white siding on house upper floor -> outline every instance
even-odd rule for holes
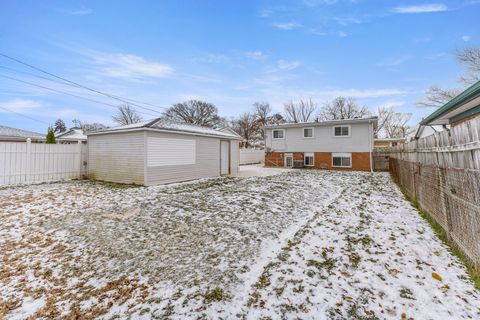
[[[144,184],[144,149],[145,143],[144,132],[138,132],[131,132],[96,135],[92,135],[88,137],[88,170],[90,177],[99,180],[121,183],[129,183]]]
[[[314,138],[303,138],[303,127],[297,127],[285,128],[285,134],[284,139],[272,139],[272,129],[266,130],[266,147],[278,152],[367,152],[371,151],[373,143],[368,139],[373,139],[371,131],[371,124],[365,123],[353,123],[347,125],[351,128],[350,136],[346,137],[335,137],[333,134],[333,125],[320,125],[314,126]],[[310,123],[304,127],[312,127]]]
[[[205,137],[189,135],[183,135],[150,131],[146,131],[146,139],[152,138],[175,139],[181,144],[186,140],[195,140],[195,164],[168,165],[158,166],[150,166],[146,163],[145,185],[152,185],[170,183],[198,179],[208,177],[220,176],[220,139],[212,137]],[[148,158],[151,150],[147,148],[146,153]],[[165,153],[175,152],[166,150]],[[157,152],[163,152],[159,150]]]

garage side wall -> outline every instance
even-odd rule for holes
[[[145,173],[145,186],[186,181],[202,178],[220,176],[220,139],[214,138],[156,132],[148,132],[147,130],[145,140],[146,150]],[[183,150],[180,146],[187,147],[192,146],[192,140],[194,148],[194,159],[191,158],[192,154],[187,150]],[[178,146],[177,150],[170,146]],[[178,162],[174,160],[178,158]],[[174,164],[176,162],[181,164]]]
[[[119,183],[127,183],[144,184],[144,133],[140,131],[139,132],[103,134],[104,135],[90,135],[88,138],[88,173],[90,178],[97,180],[114,182]]]

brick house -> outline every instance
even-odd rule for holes
[[[374,145],[374,134],[377,124],[377,116],[368,118],[359,118],[317,122],[291,123],[265,126],[265,145],[266,149],[265,166],[272,167],[287,167],[350,170],[372,171],[372,153]]]

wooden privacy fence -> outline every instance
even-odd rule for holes
[[[0,185],[9,185],[25,183],[55,181],[81,178],[86,172],[87,148],[86,144],[47,144],[33,143],[29,142],[0,142]]]
[[[476,268],[480,270],[480,119],[477,118],[454,127],[449,131],[438,132],[425,138],[392,148],[390,155],[390,171],[393,177],[404,189],[410,198],[415,199],[420,207],[440,224],[453,244],[460,249]]]
[[[249,164],[262,163],[265,159],[265,152],[264,150],[250,149],[240,149],[240,165]]]
[[[390,148],[375,148],[372,154],[373,162],[373,167],[375,171],[389,171],[389,166]]]

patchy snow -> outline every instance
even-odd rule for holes
[[[262,164],[255,164],[251,165],[243,165],[239,167],[239,171],[237,175],[234,176],[239,177],[244,177],[242,178],[251,177],[265,177],[267,176],[281,174],[294,171],[296,171],[292,169],[282,168],[264,167]]]
[[[247,178],[222,178],[165,186],[129,188],[100,183],[76,182],[35,185],[0,189],[0,318],[85,316],[108,319],[113,317],[146,319],[157,318],[294,318],[331,319],[360,318],[471,319],[480,318],[480,294],[468,280],[465,269],[448,251],[402,195],[386,173],[371,173],[272,169],[256,167],[259,176]]]

